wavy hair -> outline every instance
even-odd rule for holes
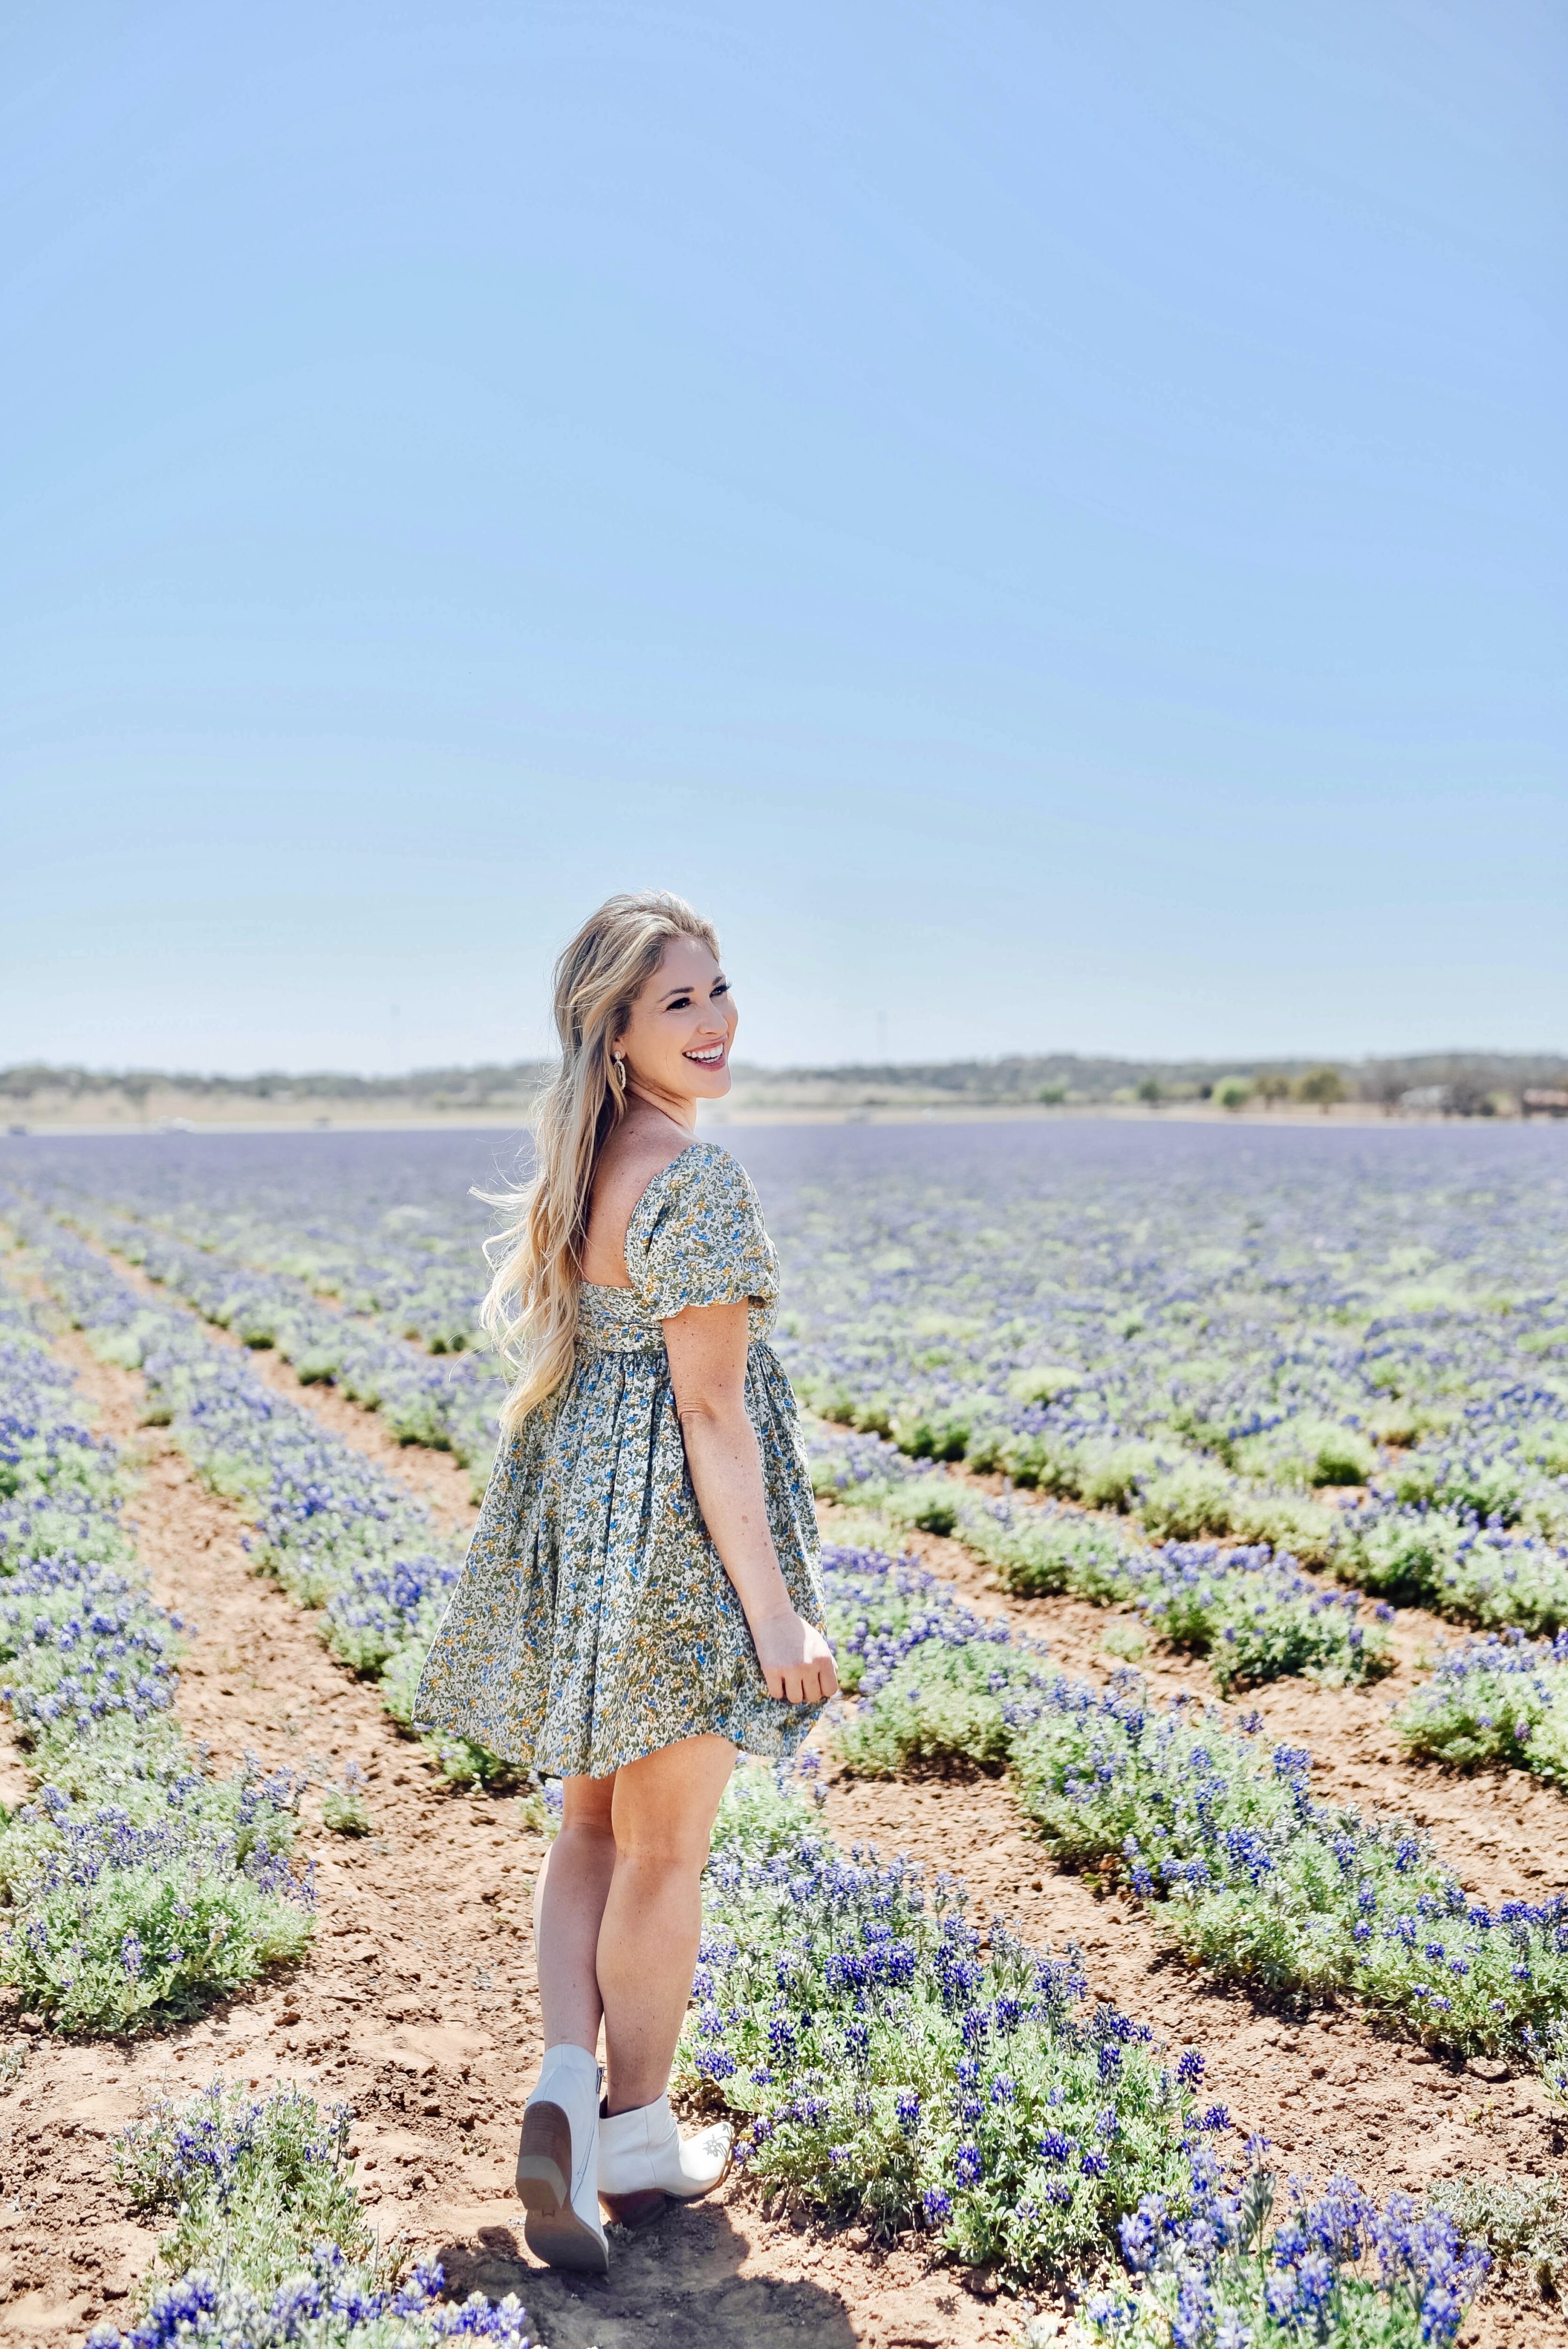
[[[526,1186],[483,1197],[513,1218],[485,1247],[493,1276],[481,1309],[480,1322],[512,1381],[500,1416],[503,1435],[512,1433],[526,1415],[552,1396],[572,1371],[582,1278],[581,1259],[598,1154],[625,1112],[624,1079],[615,1071],[611,1048],[628,1022],[634,999],[657,968],[670,939],[691,936],[718,955],[717,933],[683,900],[666,892],[616,894],[593,914],[560,955],[553,972],[553,1009],[562,1061],[535,1108],[535,1171]]]

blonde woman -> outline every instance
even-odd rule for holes
[[[629,2225],[713,2189],[728,2168],[727,2127],[681,2139],[666,2100],[668,2072],[690,1992],[701,1925],[700,1878],[715,1814],[738,1750],[770,1758],[792,1754],[838,1683],[823,1634],[815,1513],[790,1386],[768,1341],[778,1290],[776,1261],[749,1179],[728,1154],[695,1135],[697,1103],[727,1093],[737,1014],[711,927],[676,897],[652,893],[613,897],[582,927],[555,967],[555,1014],[562,1061],[537,1118],[536,1164],[485,1305],[486,1326],[516,1377],[502,1415],[503,1441],[467,1564],[420,1682],[418,1714],[563,1783],[563,1819],[535,1893],[535,1932],[545,2054],[523,2118],[517,2177],[529,2246],[550,2264],[603,2273],[608,2259],[600,2208]]]

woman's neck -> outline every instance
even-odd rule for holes
[[[627,1083],[627,1112],[636,1109],[652,1112],[676,1124],[692,1138],[696,1138],[697,1097],[665,1092],[662,1088],[645,1084],[642,1081],[632,1079]]]

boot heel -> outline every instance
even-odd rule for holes
[[[525,2109],[516,2171],[516,2189],[526,2209],[543,2217],[553,2217],[570,2199],[573,2162],[571,2127],[568,2115],[556,2104],[542,2101],[531,2103]]]
[[[601,2276],[608,2272],[608,2251],[596,2216],[591,2225],[573,2204],[571,2192],[573,2165],[570,2116],[562,2107],[547,2100],[534,2100],[525,2109],[516,2174],[516,2190],[525,2209],[524,2240],[529,2249],[550,2267]]]
[[[674,2199],[662,2189],[648,2189],[623,2194],[606,2193],[601,2189],[598,2199],[612,2221],[632,2230],[649,2224],[663,2214]]]

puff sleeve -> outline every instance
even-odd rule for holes
[[[769,1307],[776,1301],[779,1283],[776,1260],[752,1184],[738,1162],[716,1145],[697,1143],[682,1153],[649,1187],[634,1216],[625,1238],[625,1260],[629,1282],[645,1311],[662,1321],[689,1308],[753,1300]]]

